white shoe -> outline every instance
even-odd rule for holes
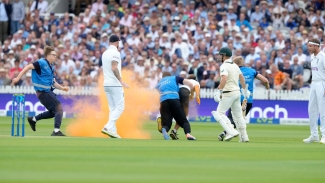
[[[103,128],[101,132],[104,134],[105,134],[111,137],[112,138],[121,138],[117,133],[106,129],[107,128]]]
[[[224,141],[229,141],[233,139],[231,138],[237,137],[239,134],[240,133],[236,130],[234,128],[232,134],[227,134],[224,139]]]
[[[322,137],[320,142],[318,143],[322,144],[325,144],[325,137]]]
[[[319,142],[319,138],[317,137],[315,137],[311,135],[309,138],[303,140],[304,143],[308,143]]]
[[[240,137],[240,141],[238,142],[249,142],[249,139],[247,135],[246,136],[242,136]]]

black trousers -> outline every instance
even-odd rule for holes
[[[43,119],[55,118],[54,128],[60,128],[62,121],[63,116],[63,112],[62,107],[60,102],[57,98],[55,93],[52,91],[48,92],[37,92],[39,101],[43,104],[48,111],[44,112],[40,114],[35,117],[37,121]]]
[[[235,129],[236,127],[236,126],[233,119],[231,112],[231,107],[228,111],[227,117],[229,118],[231,122],[234,126]],[[246,110],[246,115],[245,116],[248,114],[252,107],[252,103],[247,103]]]
[[[184,129],[184,133],[186,134],[191,132],[190,124],[189,123],[187,119],[181,103],[179,99],[169,99],[160,103],[160,109],[162,125],[162,128],[165,128],[167,132],[169,131],[172,125],[172,119],[174,118],[180,126]]]
[[[180,101],[182,105],[186,116],[188,115],[189,107],[189,101],[190,91],[186,88],[180,88],[179,93]]]

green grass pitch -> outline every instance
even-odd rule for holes
[[[0,182],[30,183],[69,182],[81,183],[86,182],[106,182],[115,183],[120,182],[163,183],[170,182],[177,183],[182,182],[191,183],[224,182],[275,183],[279,182],[288,183],[306,183],[325,182],[325,145],[316,143],[312,144],[303,144],[302,139],[309,136],[309,126],[248,125],[248,132],[251,143],[239,143],[237,137],[230,142],[218,142],[217,137],[222,130],[218,123],[191,123],[193,135],[197,137],[198,141],[187,141],[180,130],[179,141],[164,141],[156,129],[156,122],[150,121],[145,127],[152,135],[152,139],[148,140],[124,139],[61,137],[50,137],[53,127],[53,120],[40,121],[37,125],[37,132],[32,132],[27,121],[25,138],[10,136],[11,118],[4,117],[0,119]],[[63,131],[70,120],[64,119]]]

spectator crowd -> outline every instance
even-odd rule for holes
[[[56,81],[66,86],[96,86],[101,72],[101,55],[109,46],[108,38],[112,34],[118,35],[121,39],[119,48],[123,62],[122,67],[135,73],[134,78],[149,88],[154,88],[161,77],[163,71],[170,71],[174,76],[186,73],[195,74],[202,87],[211,88],[217,87],[220,80],[219,69],[221,64],[217,57],[218,50],[226,46],[233,50],[233,56],[243,56],[245,60],[245,65],[255,69],[261,74],[268,78],[273,88],[291,90],[307,86],[310,81],[310,57],[306,44],[309,39],[315,38],[323,42],[325,38],[324,30],[325,26],[324,0],[270,0],[266,1],[252,0],[108,0],[96,0],[87,6],[83,12],[77,15],[66,13],[59,18],[54,12],[47,12],[48,1],[44,0],[37,0],[25,4],[20,0],[2,0],[0,4],[0,85],[9,85],[12,79],[27,65],[37,60],[43,56],[43,49],[46,44],[57,48]],[[16,85],[32,86],[30,72]],[[258,81],[256,87],[263,86]]]

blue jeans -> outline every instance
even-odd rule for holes
[[[12,19],[11,24],[11,34],[14,34],[19,30],[20,26],[20,21],[13,21]]]

